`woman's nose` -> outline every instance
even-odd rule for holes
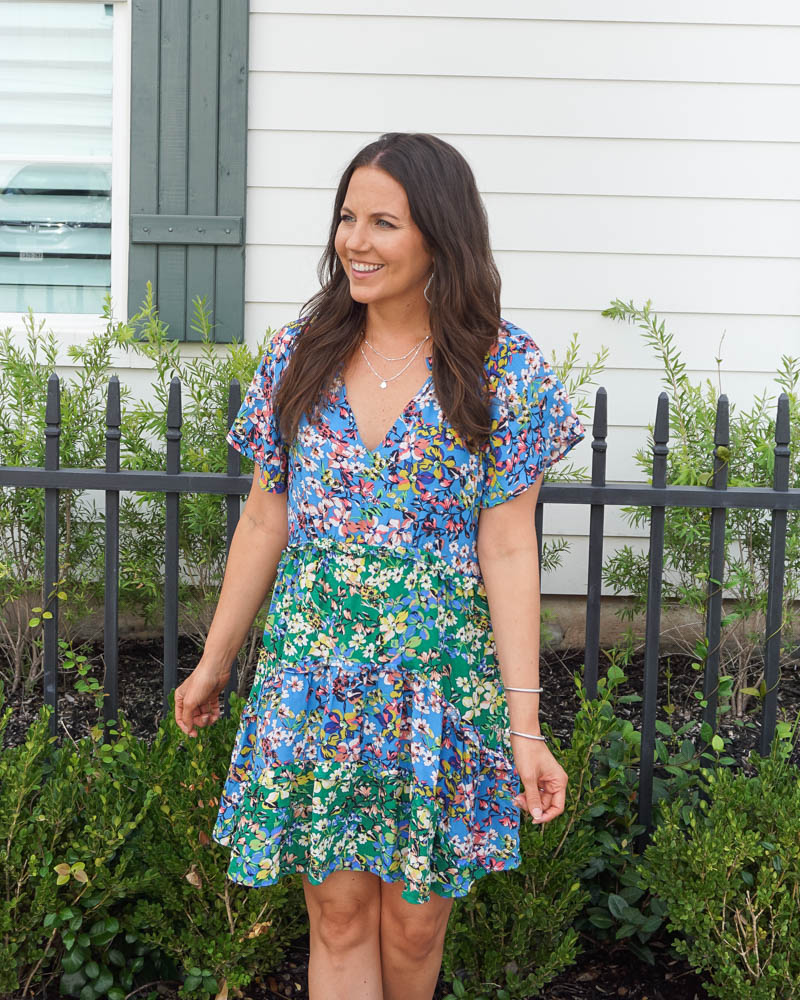
[[[362,251],[369,246],[369,242],[367,234],[366,226],[360,223],[355,223],[350,230],[346,240],[345,245],[349,250],[356,251]]]

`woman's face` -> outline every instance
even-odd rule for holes
[[[366,166],[355,169],[348,186],[335,238],[335,248],[349,279],[352,298],[360,303],[385,305],[393,302],[408,306],[418,297],[422,298],[423,290],[431,272],[432,258],[426,249],[422,234],[412,219],[404,187],[379,167]]]

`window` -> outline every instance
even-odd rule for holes
[[[98,315],[111,284],[112,44],[114,4],[68,0],[60,2],[0,2],[0,199],[0,313],[41,312]]]

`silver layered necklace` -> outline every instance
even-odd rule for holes
[[[383,389],[387,388],[388,383],[401,376],[415,360],[424,343],[430,338],[429,334],[402,356],[394,358],[385,355],[379,351],[366,339],[366,335],[364,335],[364,342],[377,354],[386,360],[391,361],[403,360],[411,355],[413,355],[405,366],[397,373],[393,376],[387,378],[381,375],[372,365],[364,351],[363,344],[359,345],[361,353],[367,365],[380,381],[379,386]]]

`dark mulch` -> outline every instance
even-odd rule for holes
[[[624,997],[633,1000],[706,1000],[707,993],[686,962],[673,956],[666,943],[650,942],[652,947],[662,950],[654,967],[636,959],[623,945],[610,949],[587,940],[576,964],[551,983],[541,995],[546,1000],[580,1000],[607,997]],[[120,648],[119,690],[120,705],[135,735],[151,743],[162,713],[162,646],[156,642],[123,642]],[[578,705],[573,675],[582,668],[583,653],[547,650],[542,655],[541,676],[544,689],[540,703],[541,716],[565,745],[570,740],[573,717]],[[699,720],[700,712],[693,692],[702,689],[702,675],[691,668],[691,659],[681,656],[664,656],[659,664],[659,717],[677,727],[689,720]],[[248,1000],[299,1000],[306,997],[307,940],[292,943],[283,966],[243,991]],[[72,678],[68,679],[66,692],[61,678],[58,703],[60,734],[77,739],[87,736],[97,717],[92,700],[74,691]],[[20,745],[42,704],[41,689],[27,695],[6,691],[6,703],[14,709],[3,738],[4,746]],[[757,747],[760,724],[759,706],[753,705],[744,725],[723,721],[720,734],[731,740],[726,750],[746,771],[749,752]],[[800,671],[796,662],[782,673],[778,699],[778,720],[793,721],[800,709]],[[640,655],[624,668],[627,678],[619,690],[621,694],[642,694],[643,661]],[[180,640],[178,684],[192,671],[199,655],[196,648],[189,640]],[[640,727],[641,702],[619,703],[617,713]],[[92,675],[103,683],[102,659],[97,651]],[[164,983],[158,992],[169,999],[178,995]],[[698,736],[700,721],[686,736]],[[434,1000],[446,995],[440,984]],[[664,707],[668,700],[674,709],[669,716]]]
[[[622,947],[610,952],[585,941],[585,951],[579,956],[576,964],[561,974],[539,994],[541,1000],[585,1000],[611,997],[632,1000],[709,1000],[700,980],[684,962],[667,954],[659,957],[655,967],[640,961]],[[245,1000],[304,1000],[307,996],[306,970],[308,958],[308,948],[304,942],[298,942],[291,950],[284,968],[255,982],[243,991]],[[432,1000],[442,1000],[448,992],[440,981]]]

